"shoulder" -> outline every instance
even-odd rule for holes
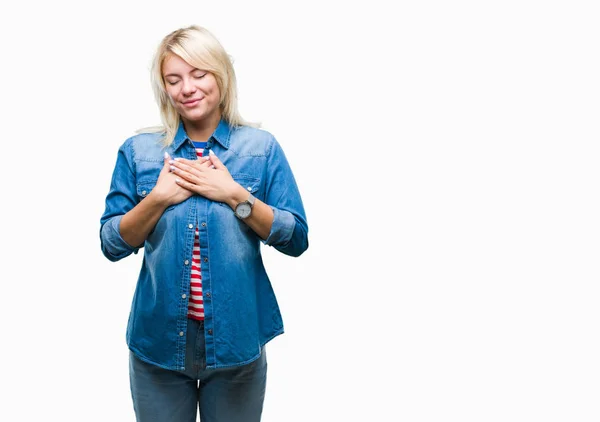
[[[266,130],[261,128],[257,128],[249,126],[241,126],[231,130],[230,141],[230,149],[240,155],[265,156],[269,155],[274,145],[277,145],[277,141],[273,134]]]
[[[156,156],[161,157],[161,152],[164,148],[161,142],[164,136],[162,133],[138,133],[126,139],[121,146],[120,149],[127,154],[131,154],[131,158],[154,157]]]

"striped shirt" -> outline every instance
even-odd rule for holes
[[[199,230],[196,226],[192,258],[190,292],[188,306],[188,317],[197,320],[204,320],[204,311],[202,291],[201,258],[200,260]],[[193,142],[198,158],[202,157],[206,142]]]

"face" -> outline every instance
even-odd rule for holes
[[[195,68],[176,55],[172,54],[165,59],[162,68],[162,72],[165,83],[166,90],[174,106],[181,116],[184,121],[188,121],[194,123],[200,123],[213,121],[220,119],[220,111],[219,107],[220,97],[220,92],[215,78],[212,73],[199,69]]]

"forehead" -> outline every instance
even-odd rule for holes
[[[176,74],[182,74],[191,72],[197,69],[192,66],[180,57],[172,53],[167,56],[163,62],[162,67],[162,71],[163,75]]]

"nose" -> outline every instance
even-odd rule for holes
[[[188,95],[193,94],[196,90],[196,88],[193,83],[191,79],[187,78],[184,78],[182,82],[182,91],[184,95]]]

